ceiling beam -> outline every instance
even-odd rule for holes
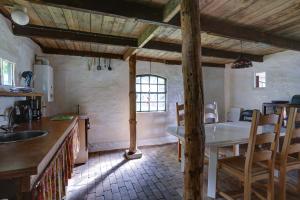
[[[13,24],[12,29],[14,34],[20,36],[39,37],[57,39],[62,39],[67,40],[87,42],[107,44],[111,45],[115,45],[135,47],[137,46],[137,40],[134,38],[116,36],[100,34],[98,33],[94,33],[79,31],[65,29],[49,27],[33,25],[20,26],[20,25]]]
[[[214,57],[228,59],[237,59],[241,54],[240,52],[236,52],[223,50],[207,48],[208,47],[202,47],[202,56],[209,57]],[[168,43],[164,42],[156,41],[151,41],[147,43],[143,48],[148,49],[152,49],[166,51],[181,53],[182,48],[181,44]],[[259,55],[249,54],[244,53],[243,55],[247,58],[252,61],[259,62],[263,62],[263,55]]]
[[[152,4],[150,5],[140,1],[120,0],[83,0],[85,1],[79,0],[26,0],[29,2],[44,5],[74,10],[86,12],[90,12],[95,14],[99,14],[112,16],[124,18],[133,18],[138,19],[147,23],[153,24],[162,23],[163,15],[164,11],[162,6],[157,6]],[[4,0],[2,1],[10,3],[10,0]]]
[[[132,38],[94,33],[78,31],[57,28],[32,25],[20,26],[13,23],[12,29],[14,34],[19,36],[36,37],[55,39],[68,40],[83,42],[90,42],[104,44],[109,45],[126,46],[136,48],[138,47],[138,43],[136,38]],[[155,41],[151,40],[142,47],[145,49],[157,50],[181,53],[181,44],[168,43],[164,42]],[[202,55],[208,57],[215,57],[227,59],[237,59],[240,55],[240,53],[236,52],[214,49],[202,47]],[[259,55],[248,54],[244,54],[244,56],[253,61],[258,62],[263,62],[263,56]]]
[[[42,47],[43,54],[44,53],[48,54],[65,55],[73,56],[92,57],[98,57],[115,59],[119,59],[123,60],[123,55],[121,54],[104,53],[100,52],[84,51],[73,50],[65,49],[52,48]],[[181,65],[181,61],[179,60],[172,60],[164,59],[149,57],[137,56],[137,60],[144,61],[158,62],[161,63],[172,65]],[[202,65],[208,67],[212,67],[225,68],[225,64],[211,63],[202,63]]]
[[[31,2],[46,5],[83,11],[107,15],[111,15],[121,17],[132,18],[152,24],[157,25],[172,26],[180,29],[180,18],[178,13],[170,22],[163,22],[164,14],[164,7],[156,7],[144,4],[137,1],[117,0],[101,0],[101,3],[97,0],[73,1],[75,0],[26,0]],[[260,42],[281,48],[300,51],[300,41],[279,36],[258,30],[255,29],[255,27],[243,26],[228,21],[222,20],[205,15],[201,15],[201,31],[207,32],[215,35],[242,40],[254,42]],[[3,0],[9,2],[8,0]]]
[[[122,59],[122,55],[120,54],[105,53],[89,51],[85,51],[71,50],[67,49],[49,48],[43,47],[42,50],[44,53],[49,54],[66,55],[74,56],[91,57],[111,58],[114,59]]]
[[[280,36],[278,36],[268,32],[261,31],[254,27],[248,26],[240,25],[236,23],[224,20],[218,18],[205,15],[201,15],[201,30],[210,34],[224,37],[252,42],[258,42],[270,45],[281,48],[293,50],[300,51],[300,41]],[[178,14],[168,23],[179,28],[181,24],[180,19],[180,14]]]
[[[167,4],[164,6],[163,13],[163,17],[162,21],[165,22],[167,22],[171,20],[180,10],[180,6],[181,0],[169,0]],[[140,35],[138,38],[138,48],[141,48],[155,36],[159,30],[159,25],[149,25]],[[125,60],[129,59],[130,56],[136,53],[138,49],[136,48],[128,48],[126,52],[124,53],[123,58]]]

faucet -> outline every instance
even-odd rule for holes
[[[6,133],[13,132],[13,131],[16,126],[14,123],[13,116],[13,115],[15,108],[13,107],[11,107],[8,114],[8,123],[9,124],[0,126],[0,129],[4,130]]]

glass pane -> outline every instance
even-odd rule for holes
[[[150,101],[153,102],[157,102],[157,94],[150,94]]]
[[[141,83],[148,83],[149,85],[149,76],[143,76],[145,77],[141,77]]]
[[[157,111],[157,103],[150,103],[150,111]]]
[[[3,60],[2,73],[2,81],[3,85],[13,85],[13,64],[5,60]]]
[[[165,85],[158,85],[158,92],[165,92]]]
[[[157,92],[157,85],[150,85],[150,92]]]
[[[136,92],[142,92],[140,91],[141,87],[140,89],[140,84],[136,84]]]
[[[158,94],[158,101],[165,101],[165,94]]]
[[[158,84],[165,84],[165,80],[162,78],[158,78]]]
[[[147,84],[142,84],[142,92],[149,92],[149,85]]]
[[[136,94],[136,102],[140,102],[140,98],[141,94]]]
[[[158,105],[158,110],[161,111],[165,111],[165,103],[163,102],[159,102]]]
[[[140,103],[136,103],[136,110],[137,112],[141,111]]]
[[[141,82],[141,78],[140,77],[136,77],[136,83],[140,83]]]
[[[147,103],[141,103],[141,111],[149,111],[149,104]]]
[[[141,94],[141,102],[149,102],[149,94]]]
[[[150,84],[157,84],[157,77],[151,76],[150,77]]]

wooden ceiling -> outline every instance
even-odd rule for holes
[[[136,53],[138,57],[175,61],[181,61],[180,45],[181,43],[181,33],[178,20],[178,10],[171,14],[159,22],[157,15],[149,16],[145,13],[145,17],[136,10],[132,10],[132,13],[125,13],[126,7],[122,6],[128,3],[135,4],[142,4],[154,10],[160,10],[167,7],[168,3],[172,2],[177,3],[181,1],[177,0],[146,0],[132,1],[120,0],[113,11],[109,10],[105,13],[101,12],[97,12],[98,6],[79,9],[67,0],[63,1],[47,0],[35,0],[31,1],[17,0],[4,0],[3,4],[0,3],[1,12],[8,17],[11,10],[10,5],[16,4],[26,6],[30,19],[30,25],[37,25],[45,28],[49,27],[66,30],[80,31],[84,33],[94,33],[115,36],[127,39],[125,43],[113,43],[109,39],[105,42],[97,40],[90,41],[83,38],[78,40],[77,37],[55,37],[55,34],[50,35],[42,34],[33,34],[28,31],[25,35],[23,30],[14,32],[18,35],[24,35],[30,37],[44,48],[69,50],[69,55],[71,51],[84,52],[91,52],[122,55]],[[228,52],[241,52],[241,39],[245,40],[242,44],[243,53],[262,56],[282,51],[289,49],[300,50],[297,42],[300,42],[300,0],[201,0],[201,20],[211,16],[213,19],[222,20],[219,24],[206,28],[206,20],[204,24],[202,36],[202,46],[210,50],[220,50]],[[231,63],[239,55],[233,54],[230,56],[213,53],[204,53],[203,58],[204,62],[220,64]],[[151,30],[142,46],[139,39]],[[244,29],[236,29],[236,25],[240,27],[245,27],[246,32],[239,31]],[[84,0],[87,5],[95,0]],[[254,36],[245,33],[256,31]],[[130,38],[134,38],[132,45],[128,42]],[[115,1],[101,0],[102,3]],[[179,9],[173,4],[174,10]],[[134,14],[139,17],[145,19],[135,18]],[[118,11],[125,11],[120,13],[120,17]],[[227,28],[228,26],[230,30],[223,30]],[[134,44],[137,39],[137,45]],[[155,48],[152,47],[155,42]],[[161,48],[158,44],[162,44]]]

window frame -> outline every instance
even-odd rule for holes
[[[15,86],[15,65],[17,65],[13,62],[6,59],[0,58],[0,85],[2,86],[11,87]],[[5,61],[10,64],[12,65],[11,74],[12,74],[11,77],[11,84],[4,84],[4,80],[3,76],[4,78],[3,70],[4,64],[3,64]]]
[[[138,113],[162,113],[167,111],[167,78],[158,75],[150,74],[140,74],[135,76],[137,81],[137,78],[140,78],[140,83],[138,83],[136,80],[136,88],[139,84],[140,89],[140,90],[138,93],[136,90],[136,105],[140,104],[139,105],[140,107],[139,111],[137,108],[136,111]],[[149,94],[149,99],[151,94],[157,94],[156,101],[151,101],[145,102],[141,100],[142,96],[142,94]],[[149,85],[149,91],[147,92],[142,92],[142,86],[143,84],[145,85]],[[156,92],[150,92],[150,85],[155,85],[156,85],[157,89]],[[142,112],[141,106],[142,108],[142,103],[148,103],[148,110],[143,110]],[[151,110],[150,105],[150,103],[156,103],[157,105],[157,106],[156,110]],[[142,78],[143,77],[149,77],[149,79],[148,83],[143,83],[141,82]],[[164,101],[160,101],[158,100],[159,96],[159,94],[164,94],[165,96],[165,97]],[[157,78],[157,83],[153,84],[151,84],[151,80],[150,82],[151,77],[153,77]],[[163,110],[159,110],[158,107],[159,103],[164,103],[164,105],[165,105]],[[164,92],[159,92],[158,88],[160,84],[164,86]],[[164,83],[158,83],[158,78],[160,78],[164,80]],[[137,98],[138,94],[140,95],[140,99],[138,101]]]
[[[254,72],[254,88],[257,89],[262,89],[266,88],[267,82],[267,73],[264,71],[260,71],[262,72]],[[260,74],[264,74],[264,81],[261,81],[260,78],[263,78],[259,76]],[[257,76],[258,78],[258,86],[257,83]],[[262,84],[261,86],[259,85]]]

